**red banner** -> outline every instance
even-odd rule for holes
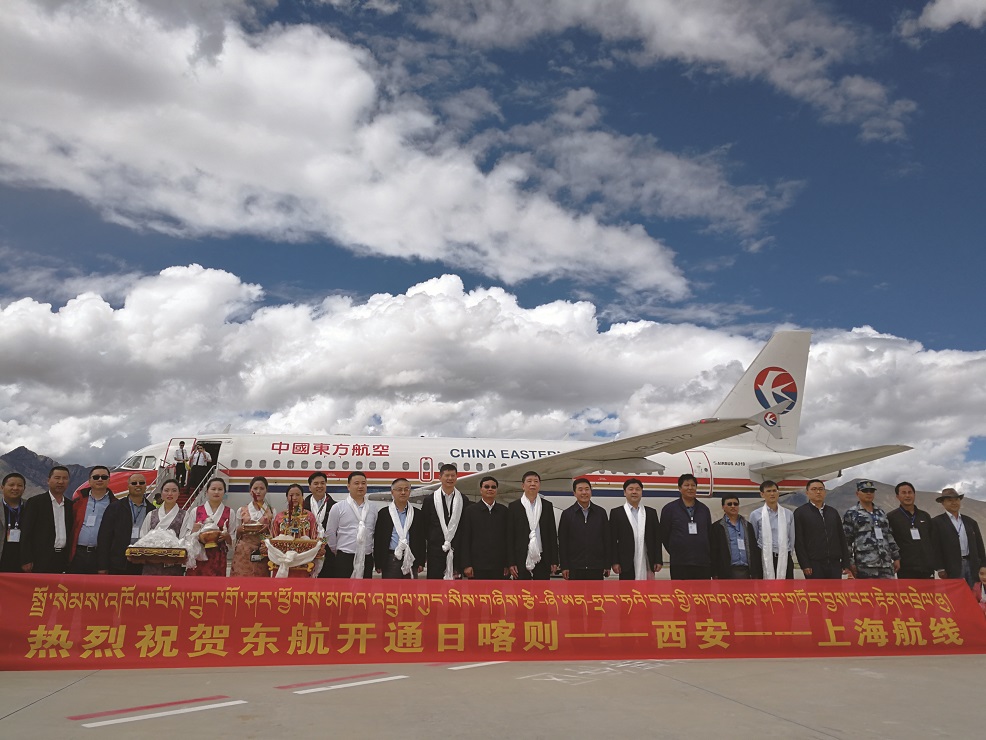
[[[346,581],[86,576],[22,575],[0,575],[0,670],[238,666],[450,661],[809,657],[986,653],[986,621],[964,581],[883,581],[547,582]]]

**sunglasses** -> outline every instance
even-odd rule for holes
[[[89,477],[93,480],[107,480],[111,477],[108,475],[92,475]]]
[[[129,481],[129,485],[144,486],[148,484],[144,481]]]
[[[725,506],[739,506],[739,503],[737,502],[728,502],[723,505]]]

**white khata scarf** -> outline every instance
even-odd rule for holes
[[[651,577],[647,564],[645,545],[645,534],[646,516],[643,506],[638,507],[637,517],[633,513],[633,508],[629,502],[624,502],[624,509],[634,534],[634,558],[635,580],[647,580]],[[643,518],[643,522],[639,521],[638,517]]]
[[[449,523],[445,522],[442,490],[438,487],[433,494],[433,501],[444,538],[442,549],[446,554],[446,566],[444,574],[444,580],[454,580],[454,572],[452,541],[456,533],[461,516],[463,506],[462,501],[462,494],[453,488],[453,499],[451,517]]]
[[[536,565],[541,559],[541,548],[539,548],[537,540],[537,529],[542,511],[542,499],[538,495],[532,506],[529,505],[529,501],[524,496],[524,506],[530,530],[528,549],[525,566],[528,571],[532,571]]]
[[[402,560],[401,572],[405,575],[409,575],[412,570],[414,562],[414,557],[411,551],[408,540],[408,535],[413,521],[414,511],[414,507],[407,503],[406,524],[402,527],[399,513],[396,506],[392,501],[388,508],[396,532],[398,537],[398,544],[395,550],[395,556],[398,560]]]
[[[162,508],[157,510],[156,512],[158,520],[156,526],[150,529],[167,529],[172,523],[181,507],[176,504],[172,508],[170,512],[165,513],[162,505]]]
[[[370,506],[364,501],[362,512],[350,495],[346,500],[351,509],[358,519],[358,524],[356,538],[356,550],[354,560],[352,578],[357,579],[362,579],[363,575],[365,560],[367,540],[369,539],[369,531],[365,524],[365,520]]]
[[[770,507],[765,503],[761,510],[761,538],[763,542],[762,557],[764,580],[782,580],[786,578],[787,564],[789,556],[789,536],[785,512],[778,503],[777,517],[778,539],[778,560],[776,573],[773,562],[773,535],[770,523]]]

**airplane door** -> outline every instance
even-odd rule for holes
[[[431,482],[434,478],[433,461],[431,457],[421,457],[419,461],[419,480],[423,483]]]
[[[698,496],[711,496],[714,488],[714,484],[711,466],[710,462],[706,453],[699,451],[689,451],[685,453],[690,463],[693,475],[697,478],[698,484]]]

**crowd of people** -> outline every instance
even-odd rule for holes
[[[324,541],[326,548],[313,575],[327,578],[410,578],[500,580],[545,580],[558,573],[567,580],[601,580],[613,574],[624,580],[648,580],[664,568],[664,551],[669,552],[671,580],[746,579],[792,579],[796,562],[806,579],[875,578],[964,578],[986,612],[986,552],[977,520],[960,513],[963,495],[948,487],[935,499],[945,510],[935,517],[915,506],[915,486],[903,481],[894,488],[900,506],[887,513],[874,503],[876,487],[872,480],[857,483],[857,503],[842,514],[825,503],[827,491],[821,479],[806,482],[807,502],[792,511],[779,504],[780,492],[773,480],[759,485],[763,504],[744,519],[737,495],[721,496],[722,517],[714,520],[710,508],[697,497],[697,478],[687,473],[678,479],[679,496],[658,511],[642,503],[643,483],[635,477],[623,481],[624,503],[608,512],[593,502],[590,480],[580,477],[573,482],[574,502],[556,519],[552,502],[540,494],[541,478],[534,470],[522,476],[522,496],[505,506],[497,501],[499,482],[489,474],[479,481],[480,501],[472,502],[456,488],[458,472],[454,463],[440,468],[440,486],[423,499],[420,510],[410,504],[411,484],[405,477],[393,480],[390,505],[379,509],[367,500],[367,479],[361,471],[348,474],[346,499],[338,503],[327,495],[327,476],[320,471],[309,476],[307,496],[299,483],[288,486],[285,509],[278,515],[268,500],[268,481],[259,475],[250,482],[250,502],[235,511],[225,505],[226,482],[218,477],[208,482],[204,503],[187,511],[179,507],[180,480],[164,480],[153,500],[146,495],[148,481],[140,471],[129,475],[127,496],[118,499],[108,488],[110,469],[99,465],[90,469],[88,485],[68,499],[69,469],[57,465],[50,470],[47,493],[23,500],[26,480],[16,472],[2,480],[4,540],[0,545],[0,572],[155,575],[266,576],[271,572],[265,543],[282,534]],[[195,541],[202,555],[189,563],[140,565],[127,560],[126,549],[154,530],[170,530],[181,542]]]

